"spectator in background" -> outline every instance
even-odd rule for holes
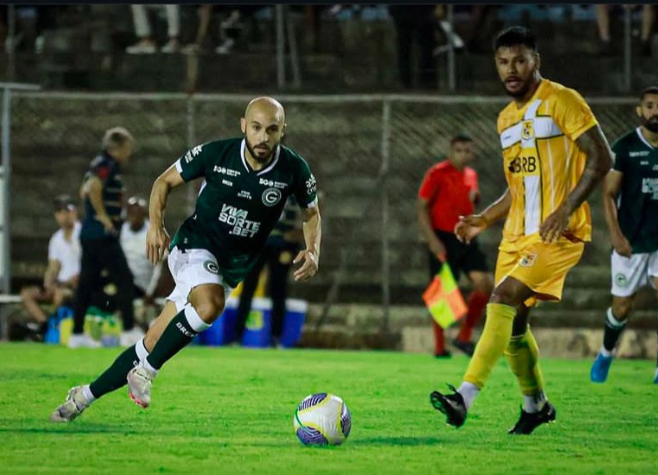
[[[470,356],[476,346],[471,342],[472,330],[486,307],[493,285],[493,278],[488,270],[486,259],[475,239],[468,244],[459,241],[453,232],[460,216],[466,216],[474,213],[474,205],[479,199],[479,194],[476,171],[466,165],[473,160],[472,139],[465,135],[455,135],[450,142],[450,156],[445,160],[433,166],[426,174],[420,188],[416,207],[419,226],[423,237],[427,244],[429,253],[430,280],[439,272],[443,262],[448,262],[456,280],[463,271],[473,285],[472,293],[467,297],[468,311],[462,322],[459,334],[452,344]],[[452,355],[445,349],[444,331],[432,318],[435,340],[435,357],[448,357]]]
[[[137,341],[144,335],[142,330],[134,326],[134,316],[133,301],[134,297],[133,278],[119,241],[119,233],[121,226],[122,199],[124,186],[121,176],[122,166],[127,165],[133,152],[134,137],[124,127],[115,127],[106,131],[102,141],[102,152],[91,163],[83,183],[81,193],[85,200],[85,215],[80,234],[82,252],[80,280],[75,299],[73,332],[68,343],[69,347],[97,347],[101,345],[83,332],[86,313],[92,301],[93,295],[102,289],[103,283],[101,277],[102,270],[107,270],[110,279],[117,288],[117,303],[122,315],[123,322],[122,345],[132,340]]]
[[[436,45],[435,32],[437,21],[436,15],[442,14],[442,10],[433,5],[389,5],[389,12],[394,21],[397,34],[397,56],[400,79],[404,87],[409,89],[413,87],[413,68],[412,63],[414,42],[418,43],[419,49],[418,66],[420,87],[427,89],[437,89],[437,70],[434,56],[434,49]]]
[[[59,228],[51,237],[48,247],[48,265],[43,278],[43,287],[26,287],[22,289],[20,294],[23,305],[32,320],[26,326],[31,330],[42,335],[45,331],[47,316],[39,304],[53,304],[56,308],[72,297],[79,281],[81,250],[79,239],[81,225],[78,220],[76,205],[68,195],[60,195],[54,199],[54,215]]]
[[[146,5],[137,4],[139,5],[131,5],[132,12],[136,35],[139,38],[137,43],[127,48],[126,52],[130,54],[151,54],[157,52],[157,46],[153,36]],[[175,53],[179,51],[180,45],[179,39],[180,33],[180,6],[175,4],[164,5],[166,13],[168,26],[168,42],[159,50],[163,53]],[[153,8],[157,7],[161,8],[163,5],[153,5],[148,7]]]
[[[213,5],[209,4],[204,4],[197,7],[198,24],[194,42],[189,44],[182,48],[181,52],[184,54],[200,54],[203,50],[211,18]]]
[[[260,256],[244,280],[236,318],[234,342],[240,342],[244,333],[248,316],[250,312],[254,293],[257,287],[262,269],[266,266],[269,270],[268,279],[269,295],[272,301],[271,320],[271,346],[279,348],[282,334],[286,310],[286,301],[288,286],[288,278],[292,265],[292,261],[297,254],[303,242],[300,209],[295,199],[292,195],[286,203],[280,218],[270,235]]]
[[[610,5],[606,4],[597,4],[596,8],[597,24],[601,49],[600,53],[604,55],[612,55],[612,45],[610,33],[610,18],[609,11]],[[651,56],[651,35],[653,28],[655,18],[654,5],[650,4],[646,4],[642,6],[641,43],[641,54],[644,56]],[[632,9],[640,5],[623,5],[624,9]]]
[[[120,242],[133,277],[136,297],[143,298],[144,304],[150,306],[154,305],[154,295],[158,285],[162,270],[161,262],[153,266],[146,255],[146,238],[149,222],[146,218],[148,212],[146,199],[134,196],[127,200],[126,215],[126,220],[123,224],[121,231]]]

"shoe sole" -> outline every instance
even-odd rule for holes
[[[149,404],[142,401],[135,397],[131,391],[128,392],[130,398],[135,404],[140,406],[145,409],[150,406],[149,405]]]
[[[549,414],[547,420],[543,421],[539,424],[533,428],[533,429],[530,433],[526,433],[508,432],[508,434],[513,435],[530,435],[539,427],[544,424],[554,424],[556,421],[556,416],[557,412],[555,408],[553,408],[553,412]]]
[[[435,409],[448,417],[446,423],[454,427],[459,428],[463,425],[465,421],[462,421],[460,425],[449,419],[451,419],[450,415],[443,400],[444,399],[442,395],[435,391],[430,394],[430,401],[432,405]]]

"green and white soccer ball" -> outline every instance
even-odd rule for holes
[[[351,415],[346,405],[340,397],[329,393],[318,393],[307,396],[299,405],[294,415],[294,427],[297,437],[303,445],[339,445],[347,439],[351,430]]]

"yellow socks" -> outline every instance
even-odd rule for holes
[[[483,331],[470,362],[465,376],[464,381],[472,384],[481,389],[484,385],[492,370],[510,342],[512,331],[513,321],[516,314],[516,309],[510,306],[502,304],[488,303],[486,310],[486,321]]]
[[[518,380],[520,388],[524,396],[533,396],[542,392],[544,384],[538,361],[538,347],[535,339],[529,327],[524,335],[512,337],[505,351],[506,358],[510,365],[512,371],[516,376]]]

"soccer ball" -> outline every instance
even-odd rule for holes
[[[294,415],[294,429],[299,440],[305,445],[339,445],[346,440],[351,430],[351,415],[346,405],[340,397],[329,393],[318,393],[307,396],[299,405]]]

